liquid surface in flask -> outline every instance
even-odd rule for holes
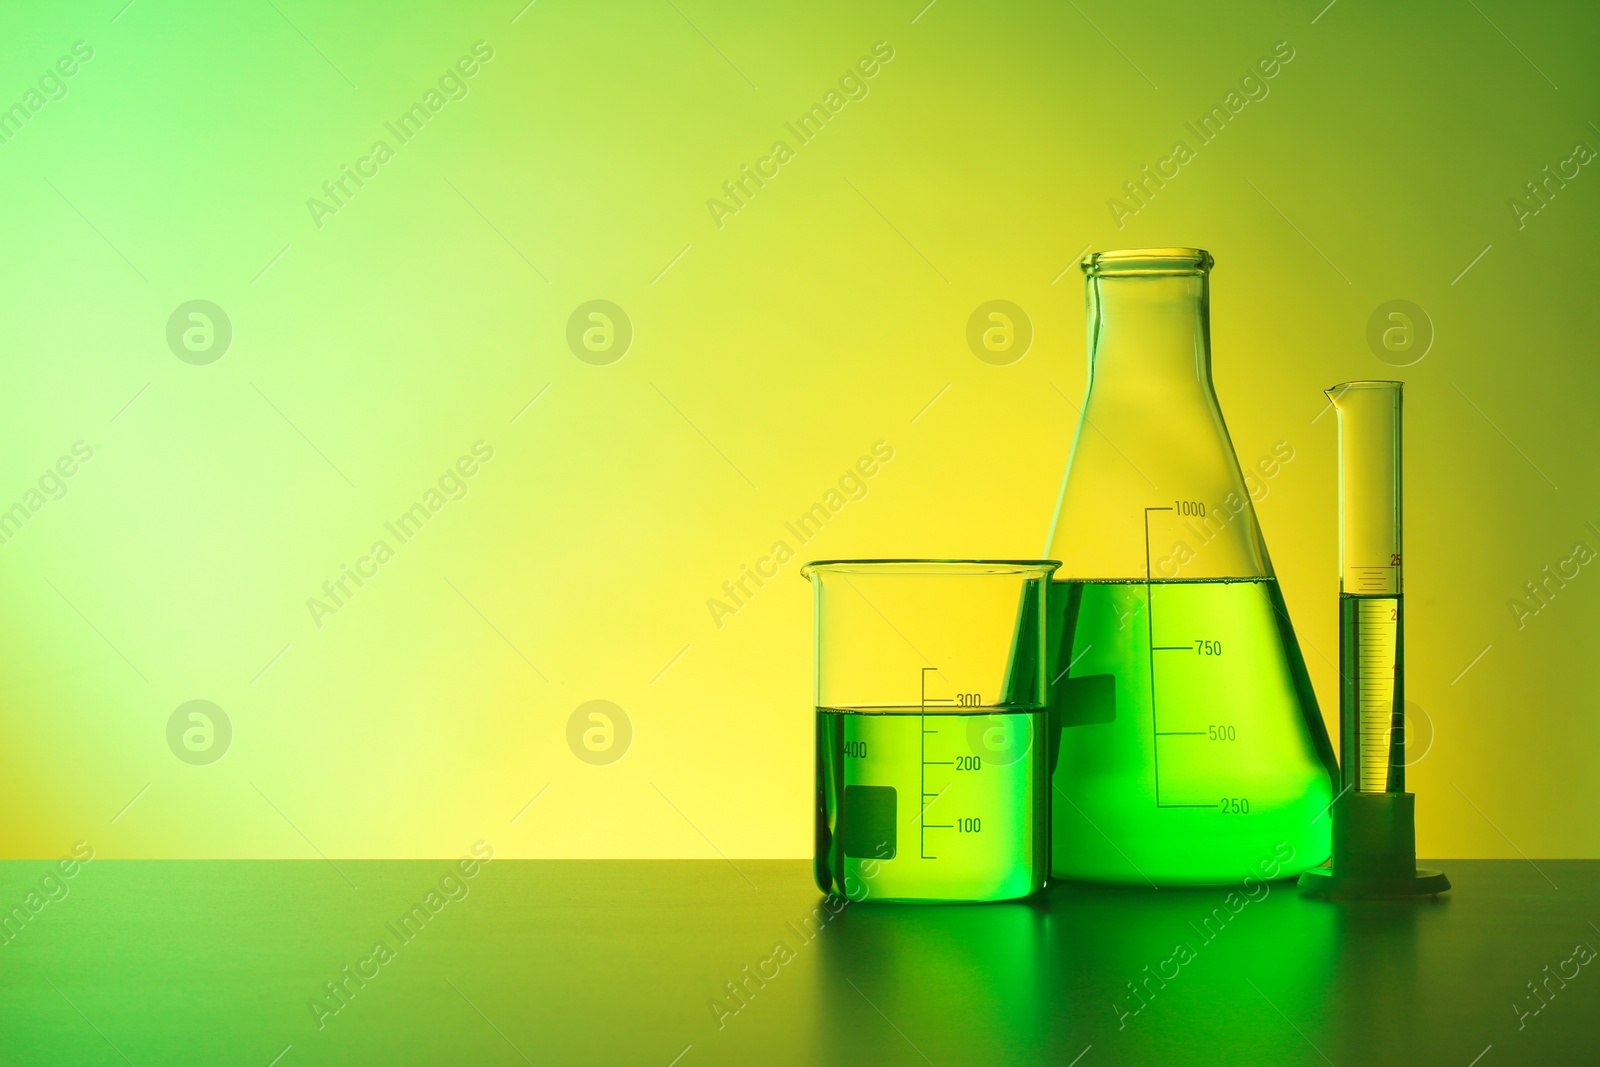
[[[1209,254],[1199,249],[1168,248],[1096,253],[1086,258],[1089,344],[1088,387],[1070,453],[1048,548],[1062,564],[1050,589],[1047,664],[1051,718],[1052,875],[1079,880],[1169,885],[1235,882],[1269,869],[1288,877],[1320,864],[1331,854],[1330,818],[1324,817],[1338,776],[1331,746],[1254,510],[1262,485],[1295,455],[1288,441],[1262,445],[1247,483],[1217,401],[1211,373]]]
[[[1041,828],[1046,817],[1045,709],[977,708],[923,713],[918,709],[817,709],[817,817],[816,882],[821,889],[855,900],[1003,900],[1026,896],[1042,887],[1048,863]]]

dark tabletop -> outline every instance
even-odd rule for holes
[[[1244,889],[1112,889],[1060,885],[1030,903],[954,906],[863,904],[830,909],[814,890],[806,861],[492,861],[464,877],[451,861],[99,861],[52,880],[53,862],[0,863],[0,905],[10,917],[0,937],[0,1062],[7,1064],[367,1064],[896,1065],[1110,1064],[1435,1065],[1600,1064],[1600,861],[1438,861],[1456,889],[1425,904],[1331,904],[1302,899],[1289,882]]]

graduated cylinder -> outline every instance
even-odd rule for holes
[[[1360,793],[1404,793],[1404,612],[1402,594],[1402,474],[1401,435],[1402,383],[1393,381],[1359,381],[1342,384],[1327,391],[1339,419],[1340,465],[1341,639],[1340,643],[1342,788]]]
[[[1340,447],[1341,598],[1341,790],[1331,806],[1333,828],[1331,868],[1308,871],[1300,878],[1300,888],[1313,896],[1343,899],[1412,898],[1436,895],[1451,888],[1444,873],[1416,868],[1415,796],[1404,789],[1404,614],[1402,592],[1401,382],[1357,380],[1326,391],[1338,414]]]

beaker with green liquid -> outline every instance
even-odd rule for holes
[[[813,561],[801,570],[813,583],[815,604],[816,819],[815,878],[821,891],[859,901],[994,901],[1025,897],[1044,887],[1048,871],[1048,778],[1045,736],[1046,599],[1054,561],[937,560]],[[1018,657],[1018,640],[1032,644]]]
[[[1324,862],[1331,851],[1327,812],[1339,771],[1212,383],[1209,329],[1210,253],[1188,247],[1093,253],[1087,257],[1089,380],[1050,537],[1050,555],[1063,561],[1051,592],[1048,663],[1052,781],[1052,875],[1081,880],[1165,885],[1217,883],[1259,876],[1265,862],[1287,877]]]

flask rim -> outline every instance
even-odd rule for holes
[[[1207,275],[1214,265],[1214,257],[1205,249],[1189,247],[1165,247],[1100,251],[1087,254],[1079,265],[1087,277],[1170,275]]]

